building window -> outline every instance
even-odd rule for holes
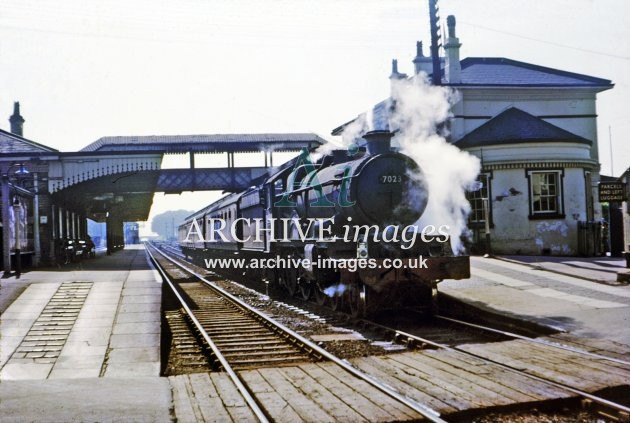
[[[478,226],[485,225],[486,217],[486,212],[484,204],[485,200],[489,198],[490,186],[490,174],[480,174],[477,179],[478,184],[477,187],[480,187],[476,190],[470,191],[467,192],[467,197],[471,207],[471,211],[469,217],[469,223],[473,226]],[[487,213],[491,220],[491,210],[488,210]]]
[[[530,219],[545,218],[564,218],[564,214],[562,196],[562,177],[563,175],[561,171],[549,171],[545,172],[531,171],[527,175],[529,180],[530,192]]]

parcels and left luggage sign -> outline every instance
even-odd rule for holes
[[[626,184],[621,182],[603,182],[599,184],[599,202],[619,202],[626,201]]]

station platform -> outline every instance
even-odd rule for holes
[[[2,314],[0,324],[0,413],[3,422],[42,421],[170,421],[171,389],[168,380],[160,377],[161,280],[157,272],[149,267],[143,245],[126,249],[110,256],[102,255],[57,269],[44,269],[23,273],[19,279],[13,277],[0,279],[0,300]]]
[[[48,421],[164,421],[195,419],[192,415],[181,414],[182,404],[188,404],[188,397],[197,395],[176,377],[160,377],[160,335],[162,283],[159,274],[149,266],[143,246],[137,246],[59,269],[39,269],[22,274],[20,280],[13,277],[0,279],[0,413],[3,422]],[[460,281],[445,281],[440,284],[440,291],[474,306],[552,326],[590,338],[603,338],[630,345],[630,286],[616,283],[616,272],[625,271],[625,259],[591,258],[524,257],[510,256],[493,258],[471,257],[472,279]]]
[[[497,259],[529,265],[533,269],[541,270],[574,277],[586,280],[614,285],[626,282],[630,282],[630,268],[626,268],[626,260],[622,258],[608,257],[604,256],[600,257],[584,257],[540,256],[496,256]]]
[[[630,285],[618,281],[618,274],[627,272],[625,259],[606,257],[505,256],[483,257],[473,256],[471,260],[471,279],[455,281],[450,280],[440,283],[439,291],[475,309],[499,316],[508,316],[521,321],[527,321],[556,330],[587,338],[605,340],[630,346]]]

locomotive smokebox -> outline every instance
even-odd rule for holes
[[[391,138],[395,135],[391,132],[386,130],[376,130],[366,133],[363,137],[367,142],[367,146],[366,144],[368,154],[373,155],[382,154],[387,153],[391,151]]]

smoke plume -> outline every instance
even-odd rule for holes
[[[448,225],[450,229],[451,245],[455,254],[463,252],[462,238],[467,235],[467,217],[471,209],[465,195],[465,189],[475,181],[480,170],[479,160],[475,156],[463,151],[446,141],[447,131],[439,126],[446,122],[450,114],[450,107],[458,101],[458,94],[447,87],[431,85],[420,75],[412,79],[395,81],[392,87],[393,106],[389,122],[390,130],[397,133],[394,139],[400,146],[400,151],[415,160],[423,171],[428,184],[429,200],[425,212],[417,223],[420,227]]]

